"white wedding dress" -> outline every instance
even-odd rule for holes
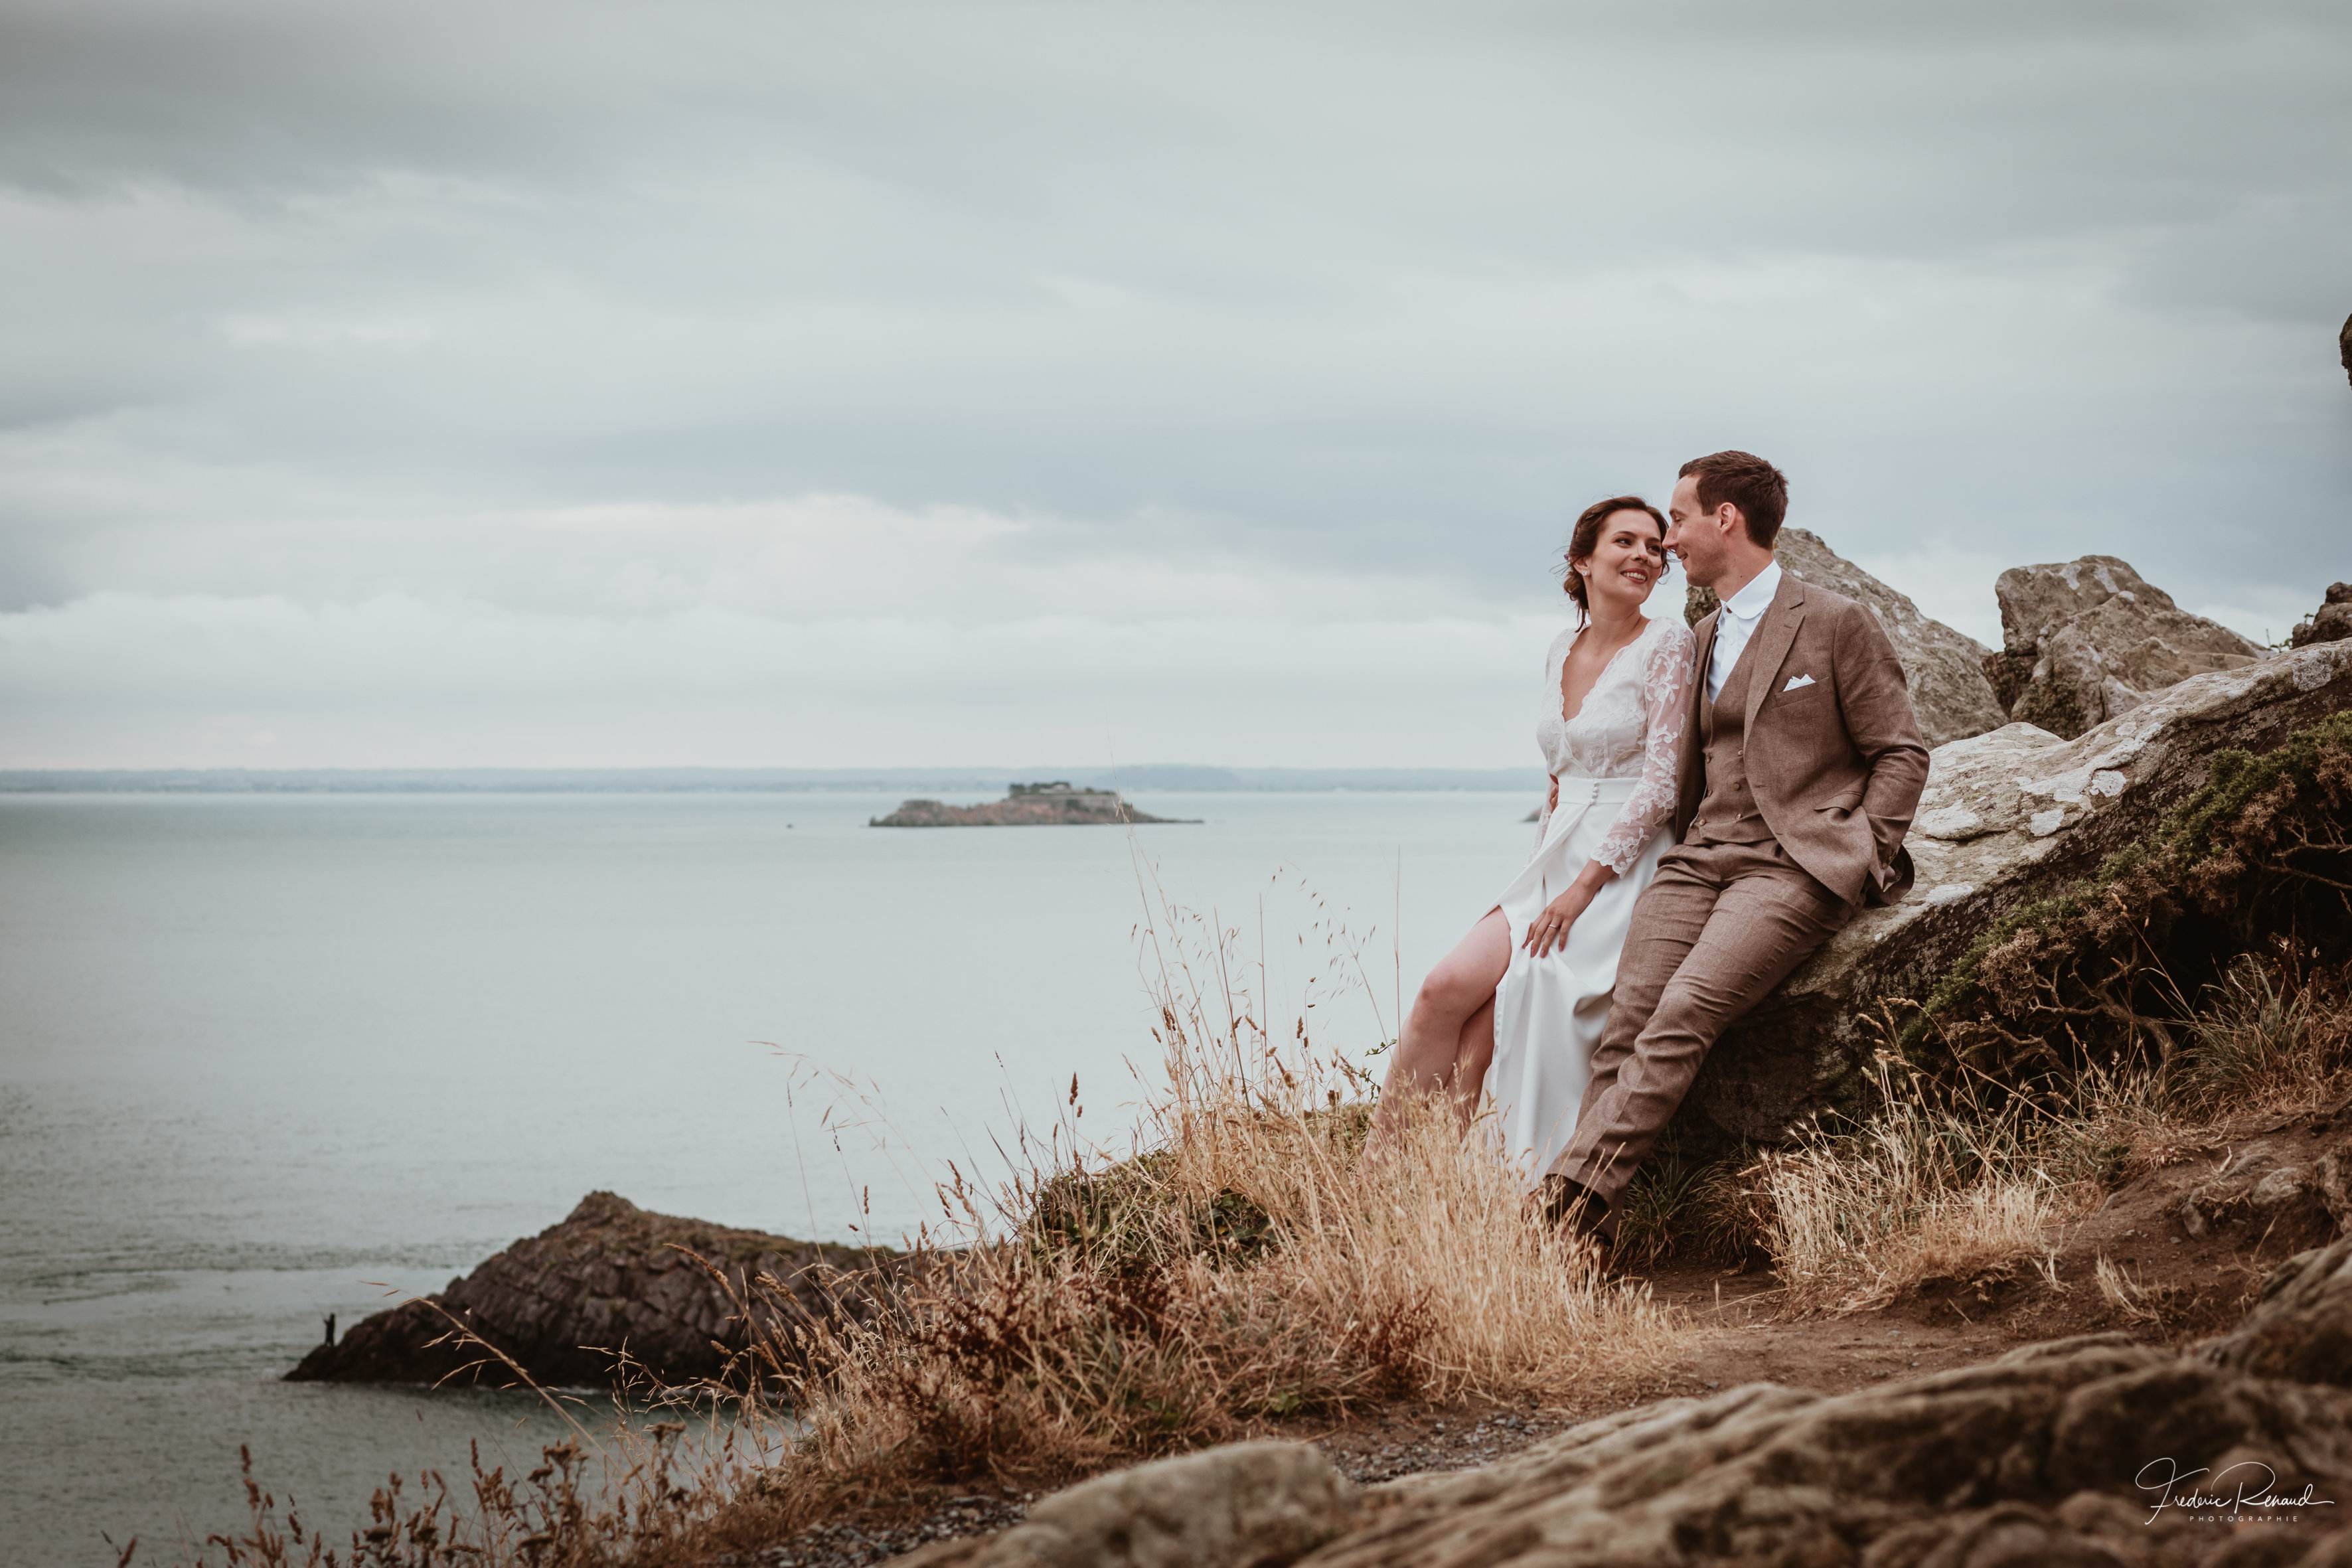
[[[1671,843],[1678,753],[1685,721],[1696,639],[1678,619],[1653,617],[1641,634],[1611,660],[1572,721],[1565,719],[1560,671],[1577,634],[1572,628],[1554,640],[1547,658],[1544,705],[1536,737],[1558,787],[1558,803],[1541,814],[1538,851],[1497,902],[1508,923],[1513,952],[1494,999],[1495,1048],[1486,1081],[1504,1152],[1531,1190],[1573,1133],[1593,1054],[1608,1016],[1617,966],[1633,906]],[[1530,923],[1594,859],[1616,870],[1570,929],[1567,943],[1537,959],[1524,946]]]

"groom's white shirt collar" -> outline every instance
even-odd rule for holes
[[[1728,675],[1777,592],[1783,574],[1776,559],[1741,589],[1721,603],[1721,612],[1717,616],[1706,680],[1708,701],[1716,701]]]

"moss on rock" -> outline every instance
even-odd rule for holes
[[[2219,981],[2232,957],[2271,949],[2286,963],[2336,963],[2352,954],[2352,712],[2337,711],[2263,755],[2232,749],[2211,754],[2206,778],[2148,838],[2115,853],[2068,891],[2014,909],[1977,939],[1942,975],[1898,1036],[1902,1055],[1932,1076],[1972,1069],[2006,1083],[2133,1061],[2161,1067],[2171,1059],[2181,1000]]]

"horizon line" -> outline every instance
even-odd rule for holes
[[[463,766],[257,768],[243,766],[0,768],[0,793],[428,793],[615,792],[632,788],[675,792],[780,792],[794,789],[993,789],[1017,783],[1065,782],[1143,790],[1224,792],[1259,790],[1339,789],[1515,791],[1539,788],[1545,775],[1539,767],[1439,768],[1387,765],[1302,767],[1161,763],[1115,767],[1024,766],[960,764],[827,767],[676,764],[574,767]]]

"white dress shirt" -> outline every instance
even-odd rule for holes
[[[1775,560],[1738,592],[1722,602],[1717,616],[1706,680],[1709,703],[1717,700],[1724,684],[1776,593],[1783,573]]]

